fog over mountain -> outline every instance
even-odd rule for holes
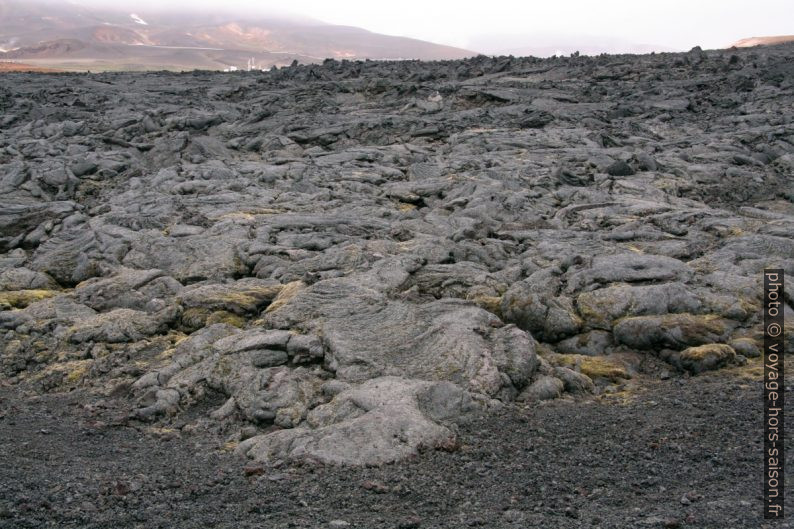
[[[239,9],[178,11],[174,8],[164,9],[101,8],[68,2],[0,0],[0,60],[29,63],[38,66],[77,70],[214,69],[267,69],[297,61],[303,63],[320,62],[327,58],[342,59],[419,59],[428,60],[453,59],[476,55],[472,51],[401,37],[382,35],[355,27],[327,24],[310,18],[280,13],[267,14],[263,11],[247,16]]]

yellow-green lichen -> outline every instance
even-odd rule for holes
[[[749,359],[745,365],[728,367],[709,374],[709,376],[725,376],[734,377],[750,381],[762,381],[764,374],[764,365],[762,356],[757,358]]]
[[[286,304],[298,294],[306,285],[301,281],[294,281],[282,286],[280,291],[271,304],[267,307],[266,312],[269,313],[277,310]]]
[[[221,323],[227,324],[239,328],[244,328],[246,321],[243,317],[227,311],[215,311],[209,315],[206,319],[205,325],[209,326],[214,324]]]
[[[469,299],[472,301],[478,306],[483,309],[497,315],[497,316],[501,316],[501,304],[502,298],[497,296],[493,296],[478,295]]]
[[[207,319],[211,313],[208,309],[201,307],[187,308],[182,314],[181,319],[182,325],[188,329],[195,330],[205,326]]]
[[[577,369],[583,374],[593,379],[602,378],[614,382],[618,382],[622,380],[631,378],[631,376],[623,365],[607,357],[603,357],[572,354],[556,354],[553,359],[553,363],[560,366]]]
[[[702,361],[708,359],[721,360],[735,357],[735,353],[732,347],[724,344],[709,344],[700,346],[688,348],[681,352],[681,360],[684,361],[688,360],[697,361]]]
[[[48,366],[36,375],[36,379],[42,379],[53,374],[58,373],[62,374],[62,384],[69,385],[73,385],[79,383],[87,374],[89,369],[93,363],[93,360],[88,359],[84,360],[77,360],[55,363]],[[56,355],[62,357],[65,355]]]
[[[0,310],[8,310],[16,308],[19,309],[24,308],[33,303],[56,296],[60,292],[53,290],[35,289],[33,290],[26,290],[6,291],[0,292]]]

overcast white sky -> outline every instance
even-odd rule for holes
[[[641,44],[655,44],[680,49],[688,49],[696,45],[706,48],[724,47],[741,38],[752,36],[794,34],[794,0],[548,0],[538,1],[482,0],[469,4],[460,0],[396,0],[389,1],[297,0],[138,0],[132,4],[141,10],[152,7],[174,7],[186,9],[227,9],[231,7],[252,11],[280,10],[309,16],[329,23],[356,26],[380,33],[412,37],[439,43],[471,48],[477,42],[483,42],[482,35],[516,35],[551,34],[605,36]],[[95,0],[81,1],[118,6],[125,1]]]

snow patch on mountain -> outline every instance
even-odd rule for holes
[[[142,18],[135,14],[131,14],[130,16],[133,20],[135,23],[143,25],[148,25],[148,23],[142,19]]]

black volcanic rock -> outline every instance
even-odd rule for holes
[[[454,449],[460,424],[477,411],[489,414],[503,403],[614,391],[650,362],[691,374],[739,363],[758,343],[762,268],[793,269],[794,86],[788,73],[794,45],[746,51],[540,59],[480,57],[454,62],[335,62],[250,73],[4,75],[0,80],[4,119],[0,135],[0,365],[2,381],[40,391],[76,388],[124,397],[131,421],[165,424],[174,419],[247,430],[237,451],[263,461],[291,460],[364,465],[401,460],[427,448]]]
[[[634,170],[625,161],[619,160],[607,167],[606,171],[609,175],[613,176],[620,177],[630,176],[634,174]]]

